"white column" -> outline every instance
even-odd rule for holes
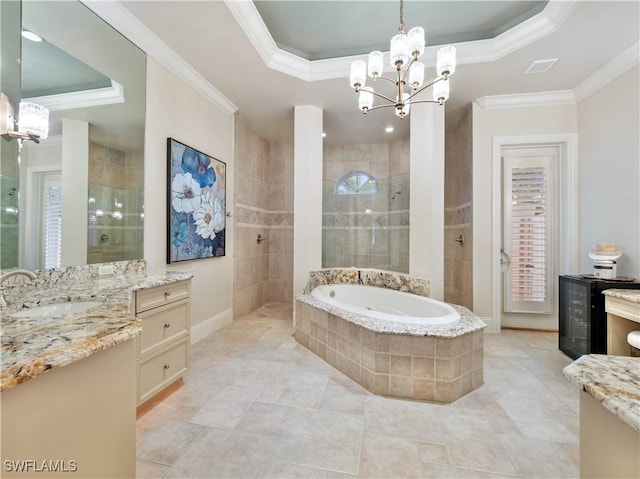
[[[89,126],[87,122],[68,119],[64,118],[62,127],[62,243],[61,266],[67,266],[87,263],[88,211],[87,195],[88,191],[89,143]]]
[[[445,156],[444,143],[444,108],[438,104],[412,104],[410,116],[410,267],[410,274],[430,280],[431,286],[431,298],[444,300],[444,160]]]
[[[321,268],[322,254],[322,199],[323,153],[322,135],[323,123],[323,110],[317,106],[306,105],[295,107],[294,114],[294,226],[293,291],[294,297],[304,289],[308,278],[309,271]]]

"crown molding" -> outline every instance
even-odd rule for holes
[[[251,0],[225,0],[225,3],[257,51],[267,67],[306,81],[314,81],[348,77],[351,62],[360,59],[366,59],[366,55],[362,55],[310,61],[278,48],[254,4]],[[466,64],[494,61],[535,41],[557,30],[577,5],[579,1],[550,0],[544,10],[492,39],[454,44],[457,50],[458,64]],[[438,46],[426,47],[421,62],[434,63]],[[385,71],[393,70],[385,60]],[[388,59],[388,51],[384,55]]]
[[[81,2],[147,54],[208,99],[226,114],[231,115],[239,108],[212,85],[199,73],[169,47],[118,1],[81,0]]]
[[[576,100],[573,90],[562,90],[558,91],[553,91],[506,95],[485,96],[475,100],[483,109],[498,109],[515,108],[539,106],[551,106],[575,104]]]
[[[111,86],[109,87],[86,90],[28,98],[26,100],[43,106],[47,108],[51,111],[58,111],[121,103],[125,103],[124,90],[122,85],[111,79]]]
[[[580,101],[592,94],[639,63],[640,59],[640,42],[636,42],[620,54],[612,59],[599,69],[576,86],[574,90],[577,101]]]
[[[636,65],[640,62],[640,42],[636,42],[585,79],[572,90],[551,91],[519,94],[487,96],[477,99],[476,103],[485,109],[517,108],[522,107],[576,104],[589,96]]]

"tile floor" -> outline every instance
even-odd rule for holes
[[[292,336],[290,305],[270,304],[240,319],[192,346],[191,368],[184,378],[184,386],[137,421],[137,478],[351,478],[481,478],[490,477],[555,478],[578,477],[579,449],[578,389],[563,377],[561,369],[572,361],[557,350],[557,334],[507,331],[499,335],[485,335],[484,386],[449,405],[390,399],[373,395],[296,343]]]

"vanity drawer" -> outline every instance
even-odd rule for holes
[[[190,281],[181,281],[152,288],[140,290],[136,292],[136,311],[137,313],[177,301],[190,297]]]
[[[136,316],[142,320],[142,330],[139,336],[138,347],[138,355],[143,356],[156,349],[161,348],[182,336],[188,335],[190,322],[190,302],[188,298],[180,301],[171,303],[157,308],[140,313]]]
[[[143,402],[176,380],[189,369],[189,337],[185,337],[184,339],[177,343],[139,363],[138,380],[139,404]]]

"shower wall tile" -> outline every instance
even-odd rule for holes
[[[473,242],[473,236],[472,199],[473,195],[472,174],[472,123],[471,110],[468,109],[459,122],[446,137],[445,158],[445,230],[444,234],[445,248],[445,300],[452,303],[463,305],[471,309],[473,304],[472,278],[473,272],[472,254]],[[462,235],[465,241],[462,246],[454,240]]]
[[[248,314],[269,301],[293,301],[293,292],[286,289],[293,287],[293,146],[287,143],[270,143],[250,127],[242,117],[235,115],[235,176],[234,221],[235,225],[234,292],[234,315],[239,316]],[[262,234],[265,239],[261,244],[257,244],[257,234]]]

